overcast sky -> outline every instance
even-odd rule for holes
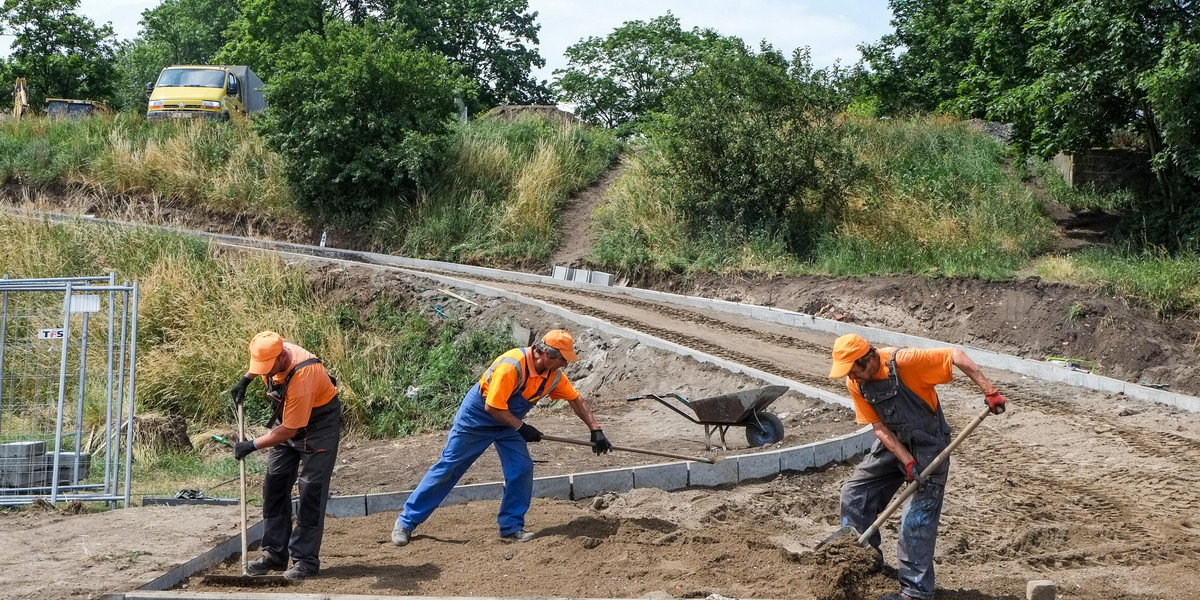
[[[835,2],[812,0],[608,0],[529,0],[529,10],[538,12],[538,21],[541,26],[539,51],[548,64],[534,74],[540,79],[550,79],[553,69],[565,67],[564,50],[587,36],[604,36],[626,21],[651,19],[672,11],[685,29],[708,26],[725,35],[737,35],[755,47],[764,39],[789,56],[796,47],[811,46],[814,65],[827,66],[840,58],[844,64],[852,64],[860,58],[856,48],[859,43],[875,41],[890,30],[891,13],[886,0],[842,0]],[[99,25],[110,21],[119,39],[128,39],[137,36],[142,10],[158,5],[160,0],[81,0],[80,11]],[[4,37],[2,44],[11,43],[12,37]]]

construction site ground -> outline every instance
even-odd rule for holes
[[[497,540],[495,500],[444,507],[419,529],[412,545],[396,549],[388,536],[395,513],[328,521],[321,574],[292,589],[296,592],[519,597],[649,597],[868,598],[892,589],[892,573],[862,574],[850,563],[810,553],[814,544],[837,527],[837,491],[854,465],[844,463],[818,472],[794,473],[732,489],[640,490],[577,501],[535,500],[527,524],[539,536],[526,544],[508,545]],[[1027,580],[1053,579],[1063,598],[1194,599],[1198,583],[1200,474],[1200,415],[1002,372],[987,373],[1011,400],[1009,413],[987,419],[954,459],[938,547],[939,598],[1022,598]],[[131,588],[215,545],[237,531],[236,509],[224,508],[143,508],[77,515],[31,511],[1,517],[6,542],[0,545],[0,583],[11,598],[94,597]],[[575,326],[581,359],[569,372],[616,444],[704,456],[703,429],[651,401],[625,402],[628,395],[672,390],[692,399],[762,385],[748,377]],[[541,288],[523,290],[530,295],[838,393],[842,384],[824,378],[832,336],[756,322],[728,315]],[[477,304],[448,301],[441,284],[394,271],[313,264],[309,273],[313,291],[365,309],[383,297],[421,307],[436,302],[456,315],[482,324],[510,318],[534,332],[570,324],[538,310],[506,300],[457,293]],[[441,449],[444,432],[430,432],[397,440],[344,440],[333,485],[342,494],[410,490]],[[854,430],[850,411],[790,393],[771,407],[785,416],[788,446]],[[538,476],[658,461],[625,452],[596,457],[584,448],[545,442],[532,446]],[[958,429],[982,406],[979,391],[962,377],[941,389],[949,421]],[[547,432],[583,438],[586,430],[566,407],[549,404],[529,418]],[[489,451],[466,477],[467,482],[498,480],[499,464]],[[887,563],[895,567],[895,521],[884,530]],[[729,435],[731,453],[749,451],[739,428]],[[194,578],[185,589],[215,591]],[[217,572],[238,573],[236,563]]]

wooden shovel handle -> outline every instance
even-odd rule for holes
[[[241,520],[241,559],[243,576],[248,576],[248,542],[247,529],[246,474],[245,459],[239,461],[240,492],[239,501]],[[239,442],[245,441],[244,414],[243,402],[238,402],[238,414]]]
[[[612,445],[611,449],[616,450],[644,454],[712,464],[715,462],[711,459],[702,457],[696,457],[649,450]],[[585,441],[543,434],[541,439],[545,440],[572,444],[592,447],[593,443],[589,441]]]

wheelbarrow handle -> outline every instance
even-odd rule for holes
[[[949,456],[974,430],[990,413],[990,407],[985,407],[975,418],[922,470],[921,478],[928,478],[946,461]],[[900,505],[916,492],[919,486],[915,483],[910,483],[898,494],[871,525],[858,538],[859,546],[865,546],[868,540],[896,510]]]
[[[657,451],[612,445],[611,449],[621,451],[651,455],[712,464],[716,461],[708,458],[688,456]],[[592,442],[543,434],[541,439],[551,441],[593,447],[595,446]]]

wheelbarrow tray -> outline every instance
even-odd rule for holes
[[[740,424],[747,421],[753,421],[754,413],[761,411],[771,404],[789,389],[787,386],[774,385],[761,388],[742,391],[690,401],[690,406],[700,423],[711,424]]]

